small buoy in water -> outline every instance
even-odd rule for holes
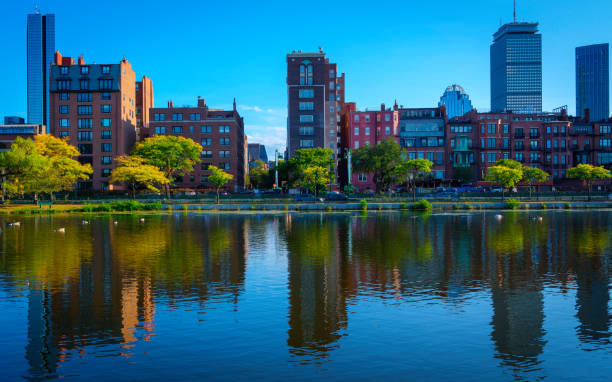
[[[113,224],[116,225],[119,223],[116,221],[114,221]]]
[[[503,217],[501,216],[503,215],[497,214],[495,216],[496,221],[497,220],[502,220]]]
[[[65,228],[61,227],[63,228],[57,228],[55,231],[59,233],[65,233]]]
[[[90,223],[86,220],[82,220],[82,224],[85,225],[89,224]]]
[[[139,222],[143,222],[146,220],[144,218],[140,218],[139,221]]]
[[[538,216],[538,221],[542,221],[543,219],[544,218],[540,216],[539,218]]]

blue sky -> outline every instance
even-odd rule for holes
[[[131,62],[138,76],[145,74],[153,78],[155,105],[162,106],[171,98],[176,105],[195,104],[197,96],[203,96],[212,108],[230,107],[234,96],[244,117],[249,141],[266,143],[270,156],[275,148],[284,149],[286,119],[285,54],[293,50],[316,51],[321,45],[330,58],[347,77],[346,90],[348,100],[357,102],[358,108],[377,107],[381,103],[392,104],[394,100],[408,107],[434,107],[447,84],[458,83],[465,88],[477,109],[489,109],[489,46],[500,22],[512,21],[512,0],[362,1],[185,1],[148,1],[16,0],[2,2],[3,21],[0,25],[0,44],[3,52],[0,69],[4,75],[0,95],[0,115],[26,115],[26,16],[38,4],[42,13],[56,13],[56,47],[66,56],[84,55],[86,62],[110,63],[119,61],[124,56]],[[609,18],[612,13],[612,0],[518,0],[517,12],[519,21],[538,21],[543,38],[543,108],[548,110],[566,103],[573,114],[575,107],[574,50],[576,46],[612,41]]]

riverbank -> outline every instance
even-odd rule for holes
[[[520,202],[497,201],[491,202],[456,203],[450,202],[415,203],[411,202],[399,202],[359,203],[355,202],[339,203],[288,203],[284,204],[272,203],[224,203],[220,204],[202,203],[163,204],[159,203],[118,202],[94,204],[55,204],[51,207],[47,206],[40,207],[36,206],[12,205],[0,207],[0,213],[5,215],[18,214],[26,215],[64,213],[106,213],[113,212],[130,213],[160,211],[170,212],[174,211],[205,212],[269,211],[320,211],[324,212],[349,211],[429,210],[507,210],[516,209],[531,210],[554,209],[593,209],[612,208],[612,202],[585,202],[565,201],[543,202]]]

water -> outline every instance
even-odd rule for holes
[[[476,380],[609,380],[612,370],[610,290],[612,269],[612,211],[541,211],[505,213],[498,221],[494,212],[418,215],[407,213],[334,214],[252,214],[223,216],[198,214],[147,215],[142,223],[137,216],[89,217],[89,224],[82,224],[83,216],[0,217],[0,223],[0,347],[0,374],[3,380],[40,380],[64,377],[91,380],[295,380]],[[8,222],[20,220],[20,227],[7,227]],[[543,216],[542,222],[528,217]],[[65,233],[53,231],[64,226]]]

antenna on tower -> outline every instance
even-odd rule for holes
[[[35,12],[36,14],[40,14],[40,9],[37,3],[35,6]]]
[[[515,24],[516,22],[516,0],[514,0],[513,5],[514,3],[513,10],[513,18]]]

